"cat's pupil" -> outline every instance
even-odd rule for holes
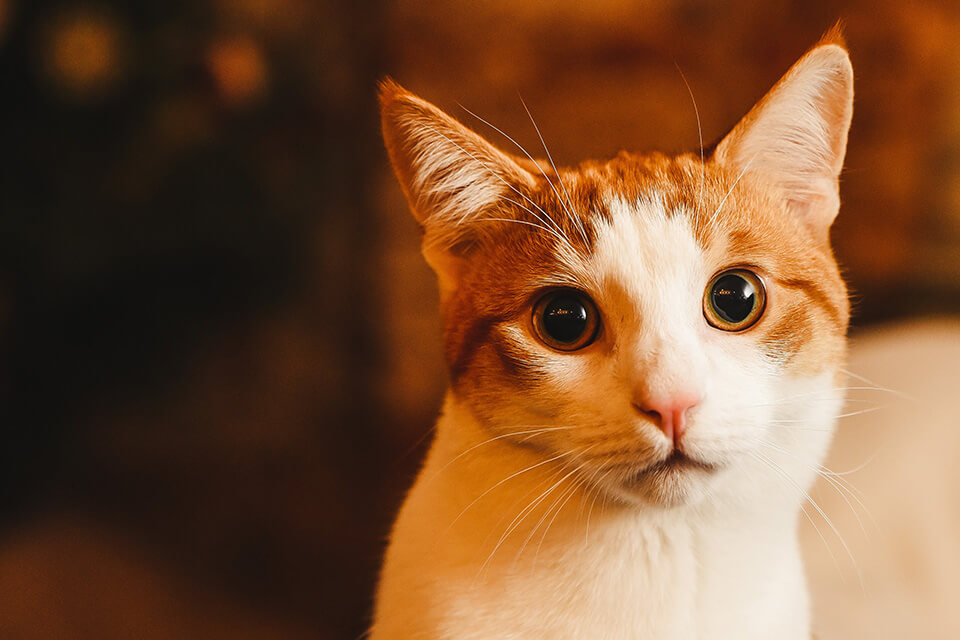
[[[544,309],[542,321],[543,330],[552,338],[561,343],[572,343],[581,338],[588,325],[588,310],[582,301],[576,297],[569,295],[560,295],[548,303]]]
[[[729,274],[719,278],[714,284],[711,293],[711,300],[713,308],[720,317],[727,322],[734,324],[742,322],[751,314],[756,303],[757,295],[753,284],[739,274]]]

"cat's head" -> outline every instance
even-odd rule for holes
[[[490,432],[580,469],[584,480],[618,499],[668,504],[692,501],[708,492],[716,477],[787,454],[815,460],[824,451],[838,404],[835,380],[844,355],[849,311],[846,291],[829,244],[829,230],[839,208],[838,184],[852,111],[852,69],[844,46],[827,40],[808,52],[702,161],[700,152],[681,155],[622,153],[610,161],[587,161],[570,168],[554,168],[552,161],[505,153],[430,104],[387,80],[381,90],[383,131],[390,158],[415,217],[424,229],[424,254],[439,276],[445,353],[455,397]]]

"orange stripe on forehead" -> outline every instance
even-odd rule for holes
[[[760,233],[755,230],[751,230],[740,228],[731,232],[728,237],[728,253],[735,256],[746,256],[759,253],[770,250],[769,241],[765,242]]]

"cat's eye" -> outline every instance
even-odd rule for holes
[[[559,289],[548,293],[538,300],[533,309],[533,326],[537,337],[546,345],[559,351],[573,351],[583,348],[592,343],[598,333],[599,325],[598,313],[594,304],[584,293],[571,289]]]
[[[764,312],[766,301],[766,292],[762,281],[754,272],[741,268],[725,271],[715,276],[705,290],[703,304],[704,316],[711,325],[721,330],[734,332],[744,330],[755,324]]]

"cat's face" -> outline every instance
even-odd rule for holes
[[[389,83],[383,90],[384,134],[401,183],[425,231],[425,254],[440,276],[445,350],[454,392],[489,432],[576,470],[583,481],[619,499],[667,505],[693,501],[707,494],[715,481],[757,461],[824,447],[829,436],[820,429],[836,409],[834,379],[843,357],[848,315],[847,294],[828,243],[828,229],[838,209],[837,185],[851,112],[852,82],[847,53],[834,43],[812,49],[708,157],[621,154],[613,160],[554,171],[551,163],[508,156],[424,101]]]

